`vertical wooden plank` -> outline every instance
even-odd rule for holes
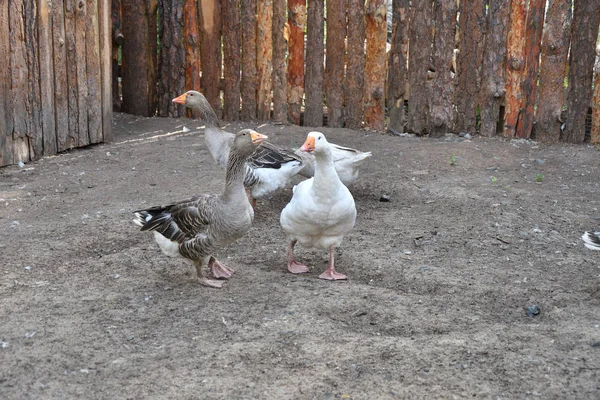
[[[524,57],[526,10],[526,0],[512,0],[511,4],[510,21],[510,26],[507,39],[506,89],[505,104],[505,123],[503,133],[504,137],[514,137],[516,133],[516,128],[521,108],[521,86],[522,76],[525,64]]]
[[[408,45],[408,33],[410,4],[409,0],[393,0],[392,29],[392,40],[388,63],[388,81],[387,102],[389,110],[389,120],[388,129],[393,132],[400,133],[404,131],[406,120],[406,116],[404,110],[404,100],[407,94],[406,88]]]
[[[110,12],[111,22],[112,44],[111,48],[112,64],[112,100],[113,108],[116,112],[121,110],[121,100],[119,78],[119,48],[123,45],[124,39],[121,27],[121,0],[111,0],[111,8]],[[103,12],[104,5],[101,4],[105,1],[101,0],[99,4],[99,13],[102,17],[104,10]]]
[[[304,32],[306,25],[306,0],[288,0],[288,7],[289,45],[288,72],[288,101],[289,105],[288,112],[289,120],[295,124],[300,125],[301,110],[302,102],[304,95],[304,51],[305,43]]]
[[[522,112],[517,124],[516,135],[521,138],[529,138],[533,127],[535,109],[535,105],[539,68],[539,57],[541,50],[541,42],[546,0],[530,0],[527,18],[525,54],[525,66],[522,84]]]
[[[90,144],[103,142],[102,125],[102,105],[101,82],[100,57],[99,27],[98,18],[98,4],[99,0],[87,0],[85,20],[87,29],[86,36],[86,66],[87,88],[87,107],[88,131]]]
[[[157,0],[146,1],[140,0],[128,0],[122,2],[122,11],[124,43],[122,49],[122,105],[123,111],[136,115],[151,116],[155,114],[157,102],[157,87],[156,83],[157,67]]]
[[[28,125],[31,125],[31,115],[28,92],[28,82],[29,76],[28,71],[26,41],[26,27],[25,0],[11,0],[9,6],[9,21],[10,27],[9,31],[11,55],[10,66],[11,64],[11,90],[13,117],[13,154],[14,162],[23,161],[25,162],[29,160],[30,143],[28,135]]]
[[[57,151],[60,152],[72,147],[70,136],[69,117],[70,113],[69,108],[69,88],[67,74],[67,51],[65,27],[64,0],[52,0],[52,19],[53,59],[54,89],[54,101],[56,120]]]
[[[542,41],[541,63],[539,77],[539,97],[536,114],[536,132],[535,137],[537,141],[555,143],[560,139],[560,127],[563,122],[561,117],[564,101],[566,69],[569,46],[572,0],[548,0],[546,20]]]
[[[257,0],[257,18],[258,22],[257,37],[257,62],[258,86],[257,103],[258,111],[258,119],[262,121],[269,120],[271,115],[272,87],[272,28],[273,0]]]
[[[90,136],[88,124],[87,100],[88,92],[87,67],[87,36],[91,35],[92,27],[88,32],[87,19],[87,3],[82,0],[76,0],[74,4],[75,20],[75,39],[77,80],[78,128],[78,147],[85,146],[90,144]]]
[[[600,144],[600,43],[597,44],[596,51],[596,60],[594,68],[594,87],[592,99],[592,118],[591,135],[590,142],[593,144]]]
[[[430,114],[428,120],[428,130],[431,137],[439,137],[443,136],[453,128],[453,91],[454,87],[451,71],[455,40],[456,30],[457,4],[453,1],[434,0],[434,12],[435,30],[433,44],[433,53],[432,57],[433,71],[432,84],[430,100]]]
[[[220,0],[199,0],[199,15],[201,31],[201,62],[202,72],[201,85],[203,93],[218,116],[220,116],[222,107],[220,94],[221,88],[220,82],[221,78],[221,4]]]
[[[592,85],[595,49],[600,21],[600,1],[575,0],[573,14],[568,81],[569,86],[567,97],[567,113],[563,139],[568,142],[575,143],[582,143],[585,137],[585,122],[592,95]]]
[[[345,13],[344,0],[327,0],[326,5],[326,28],[327,32],[326,41],[326,62],[324,82],[326,97],[328,126],[333,127],[343,127],[343,89],[345,58],[346,18]]]
[[[111,50],[112,46],[111,34],[112,30],[111,5],[111,0],[99,0],[99,24],[100,46],[101,91],[102,97],[102,139],[106,142],[112,140],[112,117],[113,113],[112,102],[112,60]]]
[[[241,119],[246,121],[255,119],[257,115],[257,51],[257,0],[241,0],[242,20],[242,66],[241,89],[242,106]]]
[[[52,26],[51,15],[49,8],[49,0],[38,0],[38,7],[39,13],[38,28],[40,68],[41,109],[43,140],[43,155],[53,155],[57,153],[56,131],[55,124],[54,91],[54,80],[52,62],[52,41],[51,30]]]
[[[171,101],[182,93],[183,93],[185,85],[185,53],[182,45],[183,41],[183,2],[180,0],[159,0],[159,39],[160,45],[158,71],[158,115],[162,117],[180,117],[184,109]]]
[[[14,163],[13,150],[13,140],[12,136],[13,130],[13,120],[11,86],[11,57],[9,35],[9,1],[2,1],[0,4],[0,65],[4,66],[0,70],[0,101],[0,166],[10,165]]]
[[[426,133],[427,126],[428,106],[428,95],[427,74],[430,64],[432,37],[432,0],[413,0],[412,2],[409,35],[409,55],[408,78],[410,91],[409,98],[407,131],[422,134]]]
[[[386,61],[387,17],[387,2],[383,0],[367,0],[366,13],[366,54],[364,90],[363,98],[364,106],[364,121],[366,126],[377,131],[382,131],[384,128],[384,110],[385,92],[384,87],[385,83]]]
[[[198,16],[197,0],[185,0],[184,4],[183,15],[184,24],[183,31],[183,37],[185,53],[185,89],[201,91],[200,76],[200,40]],[[186,115],[191,118],[200,118],[200,113],[198,110],[186,109]]]
[[[76,48],[76,30],[74,0],[64,0],[65,33],[66,41],[67,69],[68,112],[68,124],[69,130],[68,135],[65,141],[65,148],[69,149],[78,146],[79,138],[78,107],[78,90],[77,67],[78,62]]]
[[[304,126],[319,127],[323,125],[323,90],[324,68],[324,0],[308,0],[307,21],[306,65],[305,85],[306,91],[304,122]]]
[[[273,121],[283,123],[287,121],[287,64],[286,60],[287,46],[287,40],[289,36],[289,29],[286,25],[286,0],[273,0],[272,40],[273,40],[272,60],[273,72],[272,70],[273,90]]]
[[[500,108],[504,97],[505,89],[504,72],[505,66],[506,44],[506,36],[509,20],[510,0],[499,0],[490,2],[487,15],[486,37],[483,57],[482,80],[480,95],[481,113],[481,121],[480,134],[483,136],[492,136],[496,134],[498,129],[500,114]],[[500,126],[504,126],[504,121],[500,121]]]
[[[481,72],[484,37],[485,15],[485,6],[486,0],[476,0],[471,2],[465,1],[460,2],[459,32],[460,36],[459,51],[457,61],[455,100],[454,100],[457,111],[455,128],[456,132],[467,132],[474,133],[476,129],[476,119],[477,103],[481,78]]]
[[[224,63],[223,67],[224,77],[224,92],[223,97],[224,103],[223,116],[225,120],[231,121],[235,121],[239,119],[240,105],[240,38],[241,34],[240,29],[240,0],[226,0],[222,4],[223,38],[223,49]]]

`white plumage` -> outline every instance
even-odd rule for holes
[[[600,251],[600,232],[585,232],[582,237],[584,244],[588,249]]]

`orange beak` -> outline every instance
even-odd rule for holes
[[[300,149],[300,151],[311,152],[315,149],[315,138],[313,137],[307,137],[307,138],[303,145]]]
[[[178,97],[172,100],[173,104],[174,103],[185,105],[187,101],[186,99],[187,95],[186,92]]]
[[[254,131],[253,130],[250,134],[252,139],[252,142],[255,144],[261,143],[262,142],[267,139],[268,139],[268,136],[264,135]]]

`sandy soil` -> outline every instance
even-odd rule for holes
[[[221,291],[199,286],[189,263],[163,257],[152,238],[131,224],[132,210],[182,199],[201,192],[218,193],[225,178],[206,150],[199,121],[137,118],[116,114],[113,143],[74,151],[19,167],[0,168],[0,399],[386,399],[391,398],[592,399],[600,392],[600,347],[591,345],[600,341],[600,254],[584,248],[579,238],[584,230],[600,229],[600,152],[591,146],[543,145],[534,142],[485,139],[396,137],[373,133],[322,128],[330,141],[374,152],[353,190],[358,210],[357,224],[338,250],[336,267],[350,277],[346,283],[317,280],[327,262],[327,252],[299,248],[298,257],[314,268],[308,275],[292,276],[285,269],[286,238],[279,226],[279,213],[291,196],[290,189],[260,203],[251,233],[219,254],[237,272]],[[259,128],[276,144],[299,147],[305,138],[307,128],[268,125]],[[538,305],[541,311],[536,317],[527,316],[527,307]],[[391,202],[380,202],[381,195],[389,195]],[[182,133],[183,123],[192,130]]]

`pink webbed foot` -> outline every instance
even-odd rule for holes
[[[322,273],[319,277],[320,279],[333,280],[346,280],[347,276],[343,274],[337,272],[333,269],[328,269]]]
[[[209,267],[213,276],[218,279],[222,278],[224,279],[228,279],[234,274],[234,270],[221,263],[212,256],[209,262]]]
[[[294,260],[292,260],[292,261],[288,263],[288,269],[290,273],[297,274],[305,273],[309,272],[309,268],[305,265],[298,262]]]
[[[215,288],[221,288],[222,286],[225,282],[223,281],[207,279],[208,278],[199,278],[199,283],[204,286]]]

